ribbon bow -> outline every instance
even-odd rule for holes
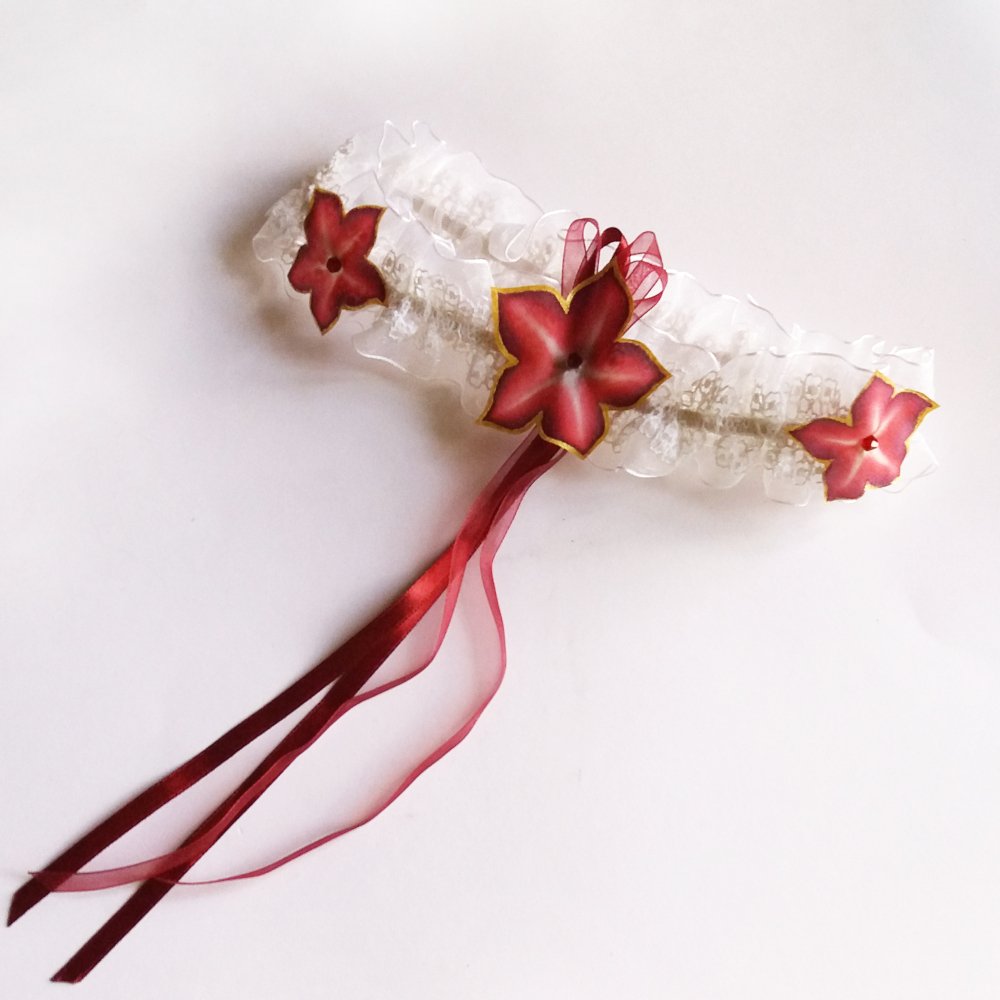
[[[562,295],[568,297],[573,289],[597,273],[601,252],[606,248],[614,246],[613,256],[633,301],[633,322],[640,318],[657,304],[666,288],[668,276],[655,235],[649,231],[643,232],[630,243],[616,226],[602,230],[595,219],[582,218],[574,221],[568,229],[565,242],[561,280]]]

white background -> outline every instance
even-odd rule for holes
[[[565,461],[530,493],[497,566],[510,643],[510,676],[472,737],[371,826],[261,881],[173,892],[77,991],[93,998],[622,998],[688,1000],[967,1000],[1000,996],[1000,667],[997,596],[1000,9],[992,0],[602,3],[83,3],[4,4],[0,37],[0,449],[1,887],[5,894],[104,813],[277,691],[379,608],[445,541],[512,441],[465,419],[451,390],[418,382],[314,331],[303,301],[288,299],[248,246],[266,208],[355,131],[421,118],[551,209],[568,207],[632,232],[655,228],[671,267],[691,271],[713,290],[752,294],[789,324],[936,347],[939,409],[923,425],[942,469],[900,494],[794,510],[769,502],[752,478],[728,493],[703,488],[691,474],[645,482]],[[355,746],[317,745],[196,870],[207,877],[263,859],[329,827],[369,731],[379,773],[444,716],[443,695],[415,688],[414,701],[358,720]],[[53,995],[48,977],[128,894],[53,897],[0,936],[0,994],[19,1000]],[[471,607],[439,676],[460,696],[491,655]],[[163,848],[241,773],[239,769],[110,857],[120,862]]]

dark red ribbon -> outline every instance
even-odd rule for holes
[[[388,806],[427,769],[466,738],[500,685],[506,666],[504,630],[492,572],[495,555],[529,486],[565,453],[557,446],[534,435],[517,449],[473,503],[454,542],[395,601],[313,669],[185,763],[131,799],[38,872],[13,895],[7,921],[13,923],[50,893],[95,890],[142,881],[133,895],[52,978],[56,981],[80,982],[176,884],[191,884],[182,877],[304,751],[351,709],[412,679],[429,666],[440,648],[450,624],[470,559],[479,550],[481,582],[495,623],[499,645],[499,664],[487,695],[450,736],[414,766],[365,816],[259,868],[207,881],[226,881],[260,876],[370,821]],[[80,869],[129,831],[326,689],[325,693],[246,778],[175,850],[154,858],[111,869],[84,872]],[[613,256],[633,300],[633,321],[645,314],[661,297],[668,278],[655,236],[647,231],[629,243],[617,228],[602,230],[592,218],[572,222],[566,237],[561,282],[564,296],[597,273],[602,250],[614,246]],[[391,654],[443,595],[444,603],[435,645],[424,661],[404,675],[363,690]]]
[[[528,488],[565,453],[555,445],[534,436],[517,449],[473,503],[454,542],[421,576],[381,613],[304,676],[199,753],[126,803],[39,871],[14,894],[7,919],[10,925],[52,891],[87,891],[146,879],[133,895],[54,976],[53,981],[80,982],[169,891],[295,759],[350,709],[411,679],[428,666],[439,649],[452,618],[468,561],[479,549],[482,582],[496,626],[501,656],[495,679],[485,699],[443,743],[408,772],[401,782],[358,822],[340,828],[263,867],[212,881],[254,877],[269,871],[371,820],[396,799],[417,777],[465,738],[498,688],[506,663],[503,626],[492,573],[493,559]],[[80,872],[81,868],[119,838],[291,714],[324,688],[330,689],[232,793],[174,851],[156,858],[100,872]],[[444,606],[437,639],[429,657],[411,672],[361,693],[364,686],[443,594]]]

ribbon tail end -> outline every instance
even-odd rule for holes
[[[32,878],[21,886],[12,896],[6,919],[7,927],[12,925],[48,895],[49,890],[36,880]]]
[[[70,968],[69,963],[50,977],[50,982],[59,983],[75,984],[80,982],[86,977],[86,971],[82,972],[75,972]]]

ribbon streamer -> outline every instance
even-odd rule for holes
[[[290,764],[350,709],[411,679],[428,667],[440,648],[451,621],[469,560],[480,549],[481,578],[500,642],[500,665],[486,697],[451,736],[408,772],[402,781],[360,820],[338,829],[261,868],[210,881],[223,881],[260,876],[364,824],[388,807],[416,778],[466,737],[500,685],[506,663],[503,626],[492,573],[493,559],[529,486],[565,453],[556,446],[534,436],[517,449],[473,503],[454,542],[406,591],[355,635],[295,683],[184,764],[146,789],[78,840],[15,892],[7,919],[10,925],[52,891],[88,891],[146,879],[131,897],[53,977],[53,981],[80,982],[166,894],[204,854],[266,790]],[[81,873],[80,868],[138,824],[274,726],[327,686],[329,690],[224,802],[219,805],[176,850],[159,857],[108,870]],[[361,694],[362,688],[443,593],[445,601],[437,637],[430,655],[412,671]]]

